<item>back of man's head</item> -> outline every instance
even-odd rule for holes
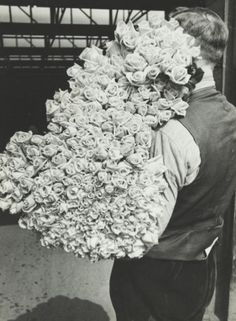
[[[227,44],[228,36],[228,29],[226,25],[220,17],[213,11],[209,9],[205,8],[197,7],[193,8],[179,7],[169,15],[176,19],[180,24],[184,28],[185,32],[191,35],[196,38],[198,44],[200,45],[202,58],[210,63],[215,64],[219,62],[222,57]]]

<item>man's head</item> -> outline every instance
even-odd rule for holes
[[[208,63],[214,65],[218,63],[222,57],[227,44],[228,36],[228,29],[226,25],[220,17],[213,11],[209,9],[205,8],[198,7],[192,8],[180,7],[173,11],[169,16],[176,19],[180,24],[184,28],[185,32],[191,35],[196,38],[198,46],[200,44],[202,58]]]

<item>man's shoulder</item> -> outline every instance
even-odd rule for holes
[[[179,120],[175,119],[171,119],[171,120],[158,130],[159,134],[164,136],[170,141],[174,144],[175,144],[180,150],[188,148],[186,147],[192,144],[196,144],[192,135],[188,130]]]

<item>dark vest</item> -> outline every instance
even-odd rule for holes
[[[227,101],[225,97],[214,88],[212,87],[199,90],[192,94],[189,103],[190,104],[185,118],[179,120],[192,135],[200,149],[201,161],[200,169],[197,177],[194,182],[179,191],[177,201],[170,221],[166,229],[160,239],[159,244],[152,249],[149,256],[161,259],[188,260],[200,260],[206,257],[204,250],[211,245],[215,238],[219,236],[223,225],[223,218],[226,211],[234,194],[236,182],[236,108]]]

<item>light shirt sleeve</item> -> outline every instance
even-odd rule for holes
[[[152,157],[162,154],[164,163],[167,168],[166,179],[168,186],[165,192],[165,197],[167,200],[164,211],[164,215],[159,220],[160,231],[159,238],[166,228],[172,215],[177,198],[178,193],[184,186],[188,185],[194,181],[198,174],[201,161],[199,148],[190,132],[177,120],[170,120],[166,125],[157,131],[153,131],[153,137],[150,155]]]

